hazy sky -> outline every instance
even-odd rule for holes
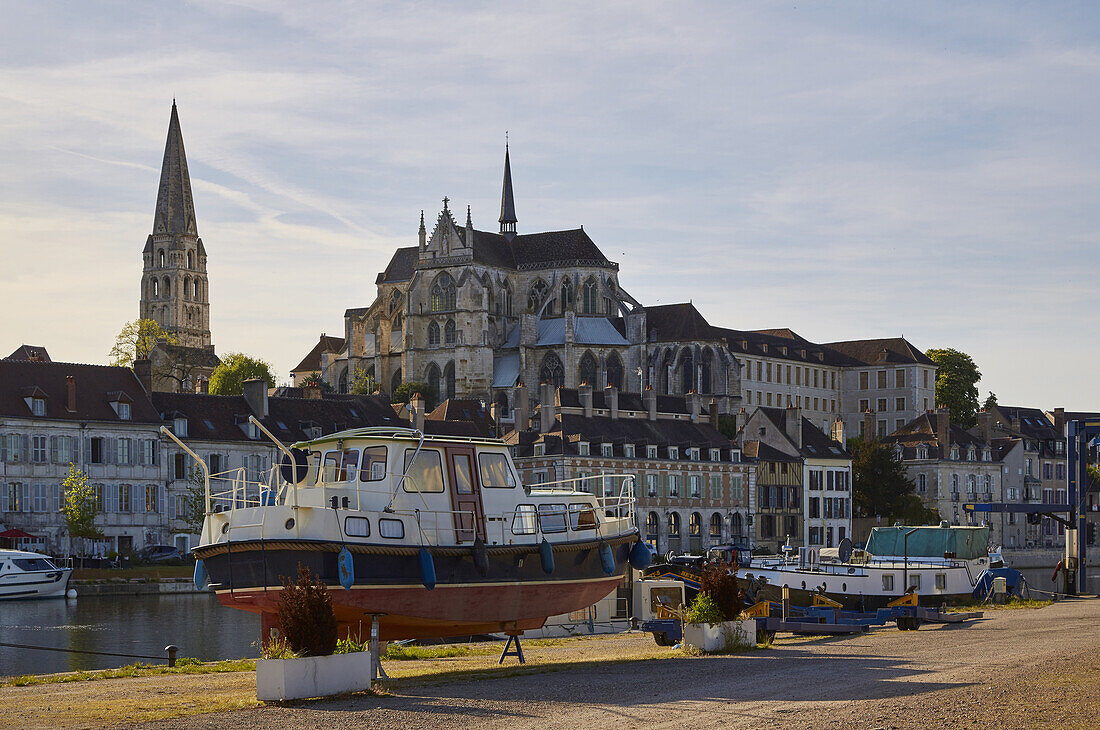
[[[433,221],[446,194],[459,212],[472,205],[475,227],[496,230],[505,129],[509,131],[520,232],[584,227],[608,257],[620,263],[622,286],[648,305],[691,300],[713,324],[745,329],[789,327],[814,342],[903,335],[920,348],[954,347],[971,353],[1001,403],[1099,410],[1100,302],[1096,285],[1100,179],[1100,10],[1092,3],[606,3],[256,2],[3,3],[0,52],[0,357],[22,343],[45,345],[56,360],[103,362],[122,323],[137,318],[142,249],[151,226],[171,101],[178,100],[201,235],[209,255],[213,338],[219,352],[241,351],[267,358],[282,380],[322,333],[342,334],[342,312],[375,299],[375,278],[398,246],[415,245],[420,209]]]

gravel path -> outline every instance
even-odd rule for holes
[[[926,625],[914,633],[885,628],[852,638],[796,639],[778,644],[774,649],[736,656],[689,657],[606,665],[584,664],[569,671],[435,684],[397,683],[391,696],[368,696],[221,712],[156,723],[156,728],[292,728],[413,727],[423,730],[434,728],[570,728],[601,726],[618,728],[779,727],[1100,727],[1100,600],[1075,600],[1036,610],[997,611],[967,627]]]

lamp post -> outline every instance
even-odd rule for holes
[[[917,527],[905,533],[903,539],[904,558],[903,569],[903,595],[908,592],[908,582],[907,578],[908,560],[908,551],[907,542],[909,537],[917,531]]]

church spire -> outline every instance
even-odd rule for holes
[[[500,233],[510,240],[516,235],[516,226],[517,220],[515,210],[511,176],[509,149],[506,141],[506,150],[500,220]]]
[[[173,100],[170,122],[163,160],[153,230],[154,234],[167,233],[197,236],[197,227],[182,135],[175,100]]]

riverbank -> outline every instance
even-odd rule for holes
[[[391,726],[494,728],[543,728],[587,726],[612,722],[621,727],[667,724],[707,727],[935,726],[950,727],[995,723],[1000,727],[1100,727],[1100,600],[1064,600],[1044,608],[996,611],[967,626],[937,625],[906,633],[889,628],[847,638],[780,637],[771,648],[733,656],[688,657],[674,649],[657,647],[648,635],[634,634],[524,642],[528,665],[496,665],[496,650],[463,656],[382,663],[392,678],[383,695],[363,694],[283,705],[260,706],[255,699],[254,672],[195,675],[170,675],[0,688],[0,724],[28,728],[133,726],[144,722],[156,728],[346,727]]]
[[[121,578],[91,580],[70,580],[70,588],[76,589],[78,598],[105,596],[214,593],[212,589],[199,591],[191,578],[175,578],[155,579],[135,578],[131,579]]]

